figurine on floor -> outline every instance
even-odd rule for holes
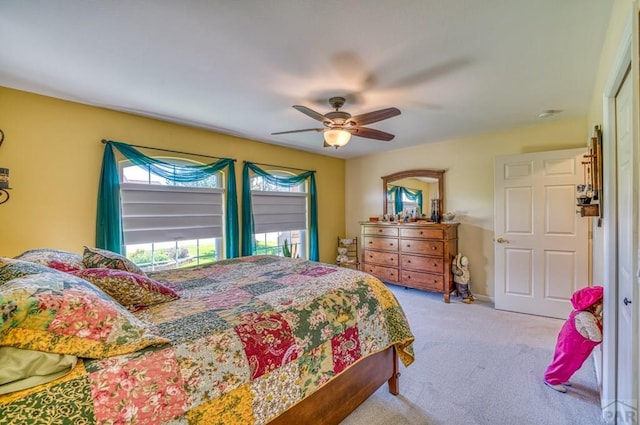
[[[348,248],[344,247],[338,247],[338,255],[336,259],[336,262],[340,264],[349,262],[349,258],[347,254],[348,250]]]
[[[474,301],[474,298],[470,290],[470,281],[469,262],[468,258],[460,253],[458,253],[454,259],[452,265],[452,272],[454,276],[453,279],[458,293],[464,303],[470,303]]]
[[[580,289],[573,294],[571,300],[574,309],[560,331],[558,336],[552,363],[547,367],[543,382],[549,387],[564,394],[567,390],[565,385],[570,385],[569,380],[574,373],[581,367],[596,346],[602,342],[602,323],[603,289],[600,285]]]

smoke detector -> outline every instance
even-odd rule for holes
[[[546,118],[557,114],[562,112],[562,110],[548,109],[540,112],[537,117],[540,118]]]

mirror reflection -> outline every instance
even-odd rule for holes
[[[444,170],[408,170],[382,177],[383,183],[383,214],[388,215],[409,213],[413,218],[441,222],[444,205]]]

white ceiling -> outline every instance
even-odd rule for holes
[[[551,120],[586,115],[613,0],[214,0],[55,0],[4,0],[0,2],[0,85],[7,87],[196,126],[251,139],[344,158],[483,133],[498,131],[538,122],[537,114],[544,109],[563,110]],[[331,110],[328,98],[335,95],[348,97],[344,110],[354,115],[392,106],[401,109],[402,115],[368,126],[397,135],[391,143],[355,137],[343,149],[322,148],[322,134],[314,132],[272,136],[272,132],[319,127],[320,123],[290,107],[295,104],[304,105],[323,114]]]

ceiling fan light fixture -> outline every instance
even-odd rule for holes
[[[324,147],[331,146],[337,148],[344,146],[349,142],[352,135],[364,138],[386,141],[391,141],[395,136],[390,133],[363,126],[401,115],[401,111],[394,107],[390,107],[353,116],[347,112],[338,110],[344,103],[345,99],[341,97],[334,97],[330,99],[330,103],[337,110],[322,114],[302,105],[293,105],[293,108],[313,119],[323,123],[324,128],[309,128],[305,129],[284,131],[271,133],[273,135],[288,134],[312,131],[323,132],[324,136]]]
[[[333,147],[337,148],[341,147],[345,145],[349,142],[351,137],[351,133],[347,131],[340,129],[331,129],[324,132],[324,139],[327,144]]]

